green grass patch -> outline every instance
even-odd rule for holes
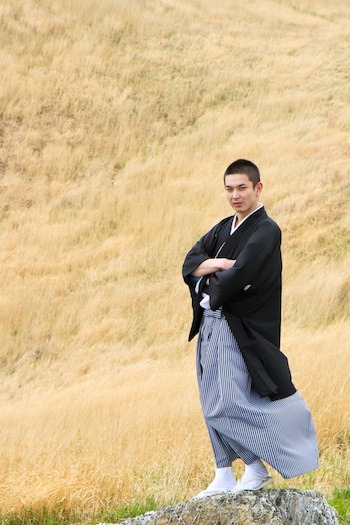
[[[144,502],[135,502],[124,506],[114,510],[110,510],[94,518],[93,523],[95,524],[99,522],[112,523],[116,523],[130,517],[131,518],[145,513],[156,509],[159,507],[153,499],[149,499]]]
[[[144,502],[136,502],[120,507],[106,511],[102,511],[93,516],[91,514],[77,511],[73,513],[64,508],[49,511],[45,508],[39,510],[35,510],[30,508],[24,508],[18,513],[13,512],[4,514],[0,511],[0,525],[83,525],[87,524],[91,525],[95,525],[100,522],[113,523],[117,523],[129,517],[135,517],[139,515],[158,508],[158,506],[153,499],[149,499]]]
[[[350,525],[350,489],[335,489],[333,493],[333,497],[328,502],[331,506],[335,508],[339,514],[340,520],[341,525]]]
[[[35,511],[30,508],[24,508],[20,514],[12,512],[5,515],[0,512],[0,525],[70,525],[73,523],[79,523],[80,521],[79,517],[74,515],[73,516],[63,509],[64,510],[48,510],[44,508],[39,511]]]

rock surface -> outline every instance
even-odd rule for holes
[[[247,491],[236,493],[229,493],[198,499],[191,499],[173,506],[163,507],[156,511],[149,512],[135,518],[128,518],[117,525],[251,525],[339,525],[336,511],[326,501],[320,492],[312,491],[303,491],[295,489],[279,490]]]

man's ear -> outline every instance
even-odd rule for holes
[[[261,193],[263,188],[263,185],[261,181],[259,181],[256,186],[256,193],[258,197]]]

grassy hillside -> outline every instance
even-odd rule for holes
[[[279,486],[314,487],[330,495],[334,487],[349,486],[346,470],[350,429],[348,414],[349,382],[349,211],[349,29],[350,7],[348,1],[296,0],[233,1],[187,0],[3,0],[0,9],[0,188],[1,192],[0,391],[0,501],[3,512],[59,508],[89,516],[102,509],[151,498],[162,504],[194,495],[211,476],[213,460],[199,405],[194,368],[195,343],[186,343],[191,316],[189,296],[180,276],[183,257],[196,239],[217,221],[231,213],[223,192],[222,173],[230,162],[239,157],[250,158],[260,167],[264,188],[261,201],[283,230],[284,279],[282,348],[291,363],[294,381],[313,413],[319,437],[322,465],[316,472],[287,482],[276,476]]]

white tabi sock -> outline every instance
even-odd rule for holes
[[[247,465],[246,465],[244,474],[241,480],[241,482],[246,483],[252,480],[260,479],[264,479],[268,476],[268,472],[266,468],[260,459],[255,459],[251,464]]]
[[[214,479],[207,488],[206,491],[219,490],[231,490],[235,487],[236,483],[235,477],[233,471],[231,467],[225,467],[221,468],[215,468],[215,477]]]

